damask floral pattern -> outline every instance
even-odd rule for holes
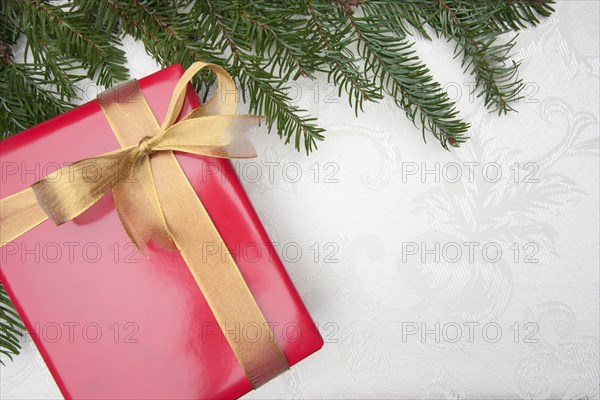
[[[323,79],[318,84],[299,82],[297,104],[319,118],[321,125],[329,129],[320,151],[308,157],[282,145],[276,135],[252,135],[260,158],[233,164],[326,343],[322,350],[246,398],[411,398],[434,399],[490,398],[599,398],[599,168],[599,9],[592,1],[558,1],[556,13],[536,29],[522,31],[516,57],[523,60],[522,76],[529,84],[518,112],[502,118],[486,113],[479,99],[468,96],[469,81],[450,82],[451,69],[459,69],[442,50],[431,46],[432,69],[449,88],[458,90],[459,104],[472,124],[469,143],[448,153],[432,143],[424,145],[418,131],[388,103],[369,105],[359,119],[334,97]],[[1,399],[60,398],[59,392],[31,341],[27,342],[22,356],[0,369],[0,395]],[[132,70],[139,77],[158,69],[136,42],[126,42]]]

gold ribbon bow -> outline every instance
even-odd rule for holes
[[[288,368],[287,362],[270,328],[229,252],[212,256],[201,253],[199,243],[223,244],[223,241],[172,152],[179,151],[201,155],[229,158],[255,157],[255,150],[244,133],[262,120],[260,116],[236,114],[237,100],[235,84],[225,70],[215,65],[196,61],[182,76],[175,88],[163,123],[159,126],[135,80],[101,94],[98,100],[122,148],[114,151],[79,161],[49,175],[22,191],[0,200],[0,246],[15,239],[49,218],[58,225],[71,220],[100,200],[111,188],[119,216],[129,236],[141,250],[150,239],[167,249],[178,249],[189,268],[246,375],[255,388]],[[207,103],[193,110],[179,122],[175,123],[183,104],[189,80],[204,67],[210,68],[217,76],[218,84],[216,93]],[[252,342],[238,338],[235,329],[246,324],[261,328],[257,339]]]

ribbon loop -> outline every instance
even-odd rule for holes
[[[202,155],[231,158],[248,158],[257,156],[254,148],[244,135],[249,129],[260,121],[260,116],[235,115],[236,101],[235,85],[227,73],[221,67],[197,61],[186,71],[176,86],[171,99],[165,119],[161,127],[154,123],[147,128],[158,132],[153,136],[144,136],[138,142],[137,146],[127,146],[111,153],[83,160],[63,169],[71,169],[59,178],[64,171],[58,171],[34,184],[32,188],[40,206],[52,221],[58,225],[74,218],[93,205],[107,192],[121,182],[134,179],[137,172],[147,169],[144,159],[159,151],[179,151]],[[216,73],[218,80],[218,91],[205,106],[201,106],[189,113],[182,121],[175,123],[181,109],[189,80],[199,71],[206,67],[210,68]],[[109,95],[99,100],[115,133],[138,129],[139,119],[134,122],[128,119],[116,124],[112,115],[120,113],[130,115],[125,110],[140,101],[134,99],[135,91],[123,99],[110,90]],[[150,172],[141,176],[146,178],[143,186],[156,212],[161,213],[160,208],[157,204]],[[140,106],[145,114],[154,121],[152,113],[145,102]],[[233,94],[233,101],[217,102],[217,96],[226,99],[228,94]],[[138,240],[149,240],[145,235],[137,240],[131,239],[141,248],[144,246]],[[76,176],[71,180],[65,180],[63,176]],[[132,227],[126,227],[128,233],[132,232]],[[221,114],[225,111],[231,114]],[[164,239],[161,243],[166,244]]]

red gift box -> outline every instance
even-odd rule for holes
[[[82,215],[58,228],[48,220],[0,249],[0,277],[65,398],[108,399],[181,399],[239,397],[252,388],[184,261],[177,252],[168,252],[151,244],[145,251],[147,258],[138,253],[121,225],[111,196],[107,195]],[[267,321],[290,366],[318,350],[324,342],[280,261],[228,160],[177,153],[177,159],[224,241],[224,249],[211,245],[210,251],[231,252],[245,281]],[[52,172],[72,162],[114,150],[120,147],[97,101],[92,101],[60,116],[0,142],[1,176],[0,198],[22,190]],[[159,124],[166,113],[170,95],[184,70],[178,64],[139,80],[139,85]],[[181,115],[185,115],[200,103],[190,86]],[[250,326],[235,326],[235,335],[251,340],[256,331]]]

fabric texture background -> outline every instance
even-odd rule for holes
[[[298,105],[319,118],[320,125],[327,128],[326,141],[309,157],[284,144],[275,136],[256,132],[250,137],[260,153],[256,160],[234,161],[237,171],[280,256],[326,341],[323,349],[246,398],[599,398],[599,146],[600,12],[597,1],[558,1],[556,13],[537,28],[523,31],[517,42],[515,59],[522,59],[521,77],[527,82],[524,99],[515,105],[518,112],[499,117],[484,110],[482,99],[469,95],[473,79],[462,74],[459,60],[453,60],[452,46],[439,39],[433,42],[417,39],[419,53],[459,106],[462,116],[472,123],[471,140],[459,149],[444,151],[431,136],[424,145],[420,132],[390,100],[368,105],[358,118],[323,76],[318,82],[291,83]],[[56,399],[62,396],[30,338],[24,339],[22,355],[0,369],[0,399]],[[125,45],[132,74],[140,78],[160,68],[145,54],[142,45],[127,37]],[[98,89],[90,83],[83,88],[88,98],[94,98]]]

